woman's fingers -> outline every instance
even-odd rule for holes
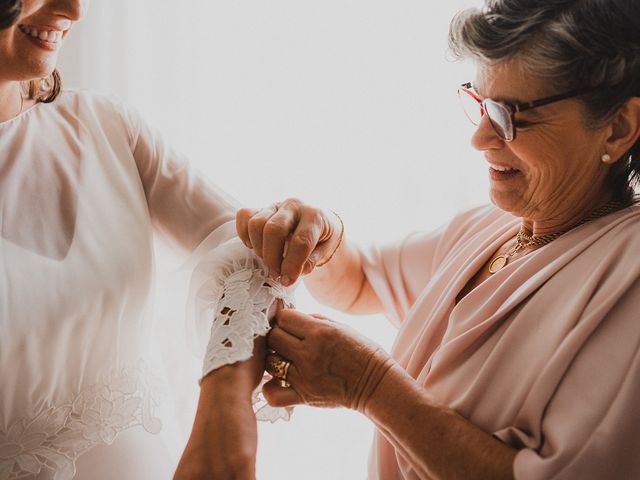
[[[302,340],[307,336],[307,332],[316,324],[317,320],[310,316],[301,312],[291,309],[284,309],[276,314],[275,319],[278,327],[291,335],[301,340]]]
[[[302,347],[300,339],[283,330],[282,328],[276,326],[271,329],[267,337],[267,343],[270,349],[274,350],[283,357],[290,360],[294,360]]]
[[[296,282],[300,275],[311,273],[318,263],[326,259],[336,247],[337,241],[335,224],[322,210],[306,205],[298,199],[292,198],[260,210],[240,209],[237,214],[237,228],[239,236],[248,247],[253,249],[256,255],[263,259],[272,277],[279,277],[283,285],[288,286]]]
[[[249,233],[249,220],[260,210],[248,208],[242,208],[237,211],[236,216],[236,230],[239,237],[248,248],[252,248]]]
[[[262,243],[263,247],[262,252],[262,257],[266,265],[274,277],[281,276],[281,266],[284,254],[285,246],[290,234],[294,231],[299,215],[295,209],[290,208],[286,205],[282,205],[269,219],[264,226]]]
[[[298,393],[290,386],[283,386],[281,381],[277,379],[272,379],[264,385],[262,391],[267,401],[271,406],[278,407],[283,407],[296,405],[305,403]]]
[[[269,219],[276,213],[278,206],[275,204],[260,210],[251,217],[248,222],[248,231],[250,242],[255,253],[261,258],[263,258],[263,234],[264,228]]]
[[[305,265],[309,263],[313,268],[318,259],[312,257],[312,254],[325,234],[325,223],[322,213],[317,209],[308,207],[301,212],[300,219],[295,230],[292,235],[288,245],[286,255],[282,262],[282,281],[284,285],[293,284],[304,270]]]

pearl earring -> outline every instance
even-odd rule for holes
[[[606,153],[602,155],[601,159],[603,163],[610,163],[611,161],[611,156],[607,153]]]

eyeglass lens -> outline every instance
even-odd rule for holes
[[[493,127],[500,137],[508,141],[513,140],[514,134],[511,111],[506,106],[489,99],[483,102],[486,112]]]
[[[481,101],[466,89],[459,89],[458,94],[464,111],[466,115],[473,124],[477,126],[479,125],[485,112],[488,116],[491,124],[498,135],[506,141],[511,141],[514,137],[514,131],[511,112],[508,107],[490,99]]]

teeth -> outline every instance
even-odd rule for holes
[[[57,43],[61,41],[63,32],[58,30],[50,31],[39,31],[35,28],[22,25],[19,26],[20,30],[24,33],[34,38],[51,43]]]
[[[491,168],[498,171],[503,172],[513,172],[517,171],[517,169],[505,167],[503,167],[495,165],[491,165]]]

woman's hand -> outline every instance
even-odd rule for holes
[[[326,262],[339,245],[343,227],[336,215],[307,205],[297,199],[289,199],[260,210],[243,208],[238,211],[236,221],[238,235],[248,248],[252,249],[265,263],[272,277],[279,278],[283,285],[288,286],[294,283],[300,275],[310,273],[317,265]]]
[[[318,315],[307,315],[294,310],[284,309],[276,315],[276,324],[268,334],[268,346],[280,356],[291,363],[288,369],[286,381],[291,386],[283,386],[281,381],[273,379],[263,387],[263,393],[270,404],[274,406],[286,406],[304,403],[310,405],[325,407],[345,407],[364,412],[367,402],[384,376],[394,363],[382,348],[345,326]],[[270,362],[273,358],[267,357],[268,372]]]

